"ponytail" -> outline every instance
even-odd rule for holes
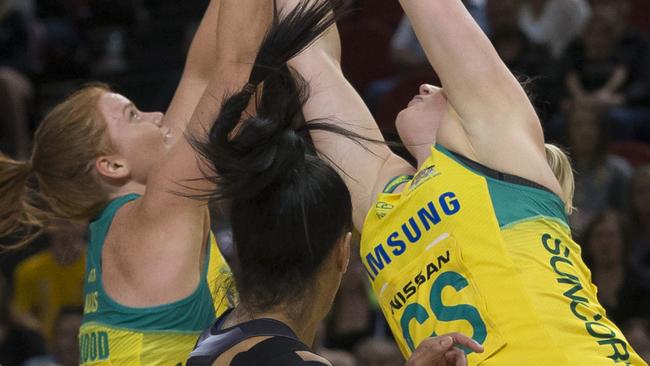
[[[114,152],[107,132],[105,121],[98,109],[98,104],[101,96],[111,91],[105,84],[90,84],[72,94],[50,111],[39,125],[34,137],[34,148],[29,162],[18,162],[0,154],[0,249],[15,249],[26,245],[39,235],[48,219],[52,217],[67,219],[88,221],[97,215],[108,201],[108,194],[97,180],[94,171],[94,162],[97,157]]]
[[[32,186],[34,184],[32,167],[30,162],[21,162],[13,160],[4,155],[0,154],[0,207],[2,207],[2,217],[0,217],[0,251],[8,249],[15,249],[21,247],[32,240],[41,233],[44,226],[45,215],[43,210],[39,209],[36,204],[36,192]]]
[[[247,84],[237,93],[225,99],[220,112],[206,139],[190,136],[190,143],[209,167],[203,173],[206,179],[214,184],[214,188],[193,197],[216,200],[228,200],[238,266],[233,269],[241,306],[250,309],[269,309],[276,305],[304,298],[305,292],[312,289],[314,276],[335,245],[352,228],[352,207],[350,194],[344,182],[331,166],[319,158],[308,137],[310,129],[320,129],[354,136],[343,129],[323,121],[305,121],[302,109],[308,97],[308,84],[287,66],[287,62],[311,44],[335,23],[340,2],[323,0],[302,0],[294,10],[280,16],[276,12],[271,27],[262,43]],[[242,116],[252,99],[254,103],[254,116]]]
[[[205,198],[222,199],[249,198],[258,194],[294,165],[300,164],[310,145],[303,136],[307,136],[302,108],[308,96],[306,83],[288,69],[287,62],[315,41],[330,27],[335,24],[341,1],[303,1],[281,18],[276,11],[272,24],[261,45],[247,84],[237,93],[224,100],[220,114],[213,125],[207,141],[192,136],[190,142],[197,152],[210,163],[211,172],[204,172],[206,178],[215,184],[216,188],[212,191],[200,196]],[[259,89],[261,96],[255,100],[256,115],[241,121],[243,113]]]
[[[547,160],[555,176],[561,185],[562,193],[562,199],[565,204],[565,212],[570,215],[575,209],[573,206],[573,201],[575,186],[574,176],[570,160],[565,152],[558,146],[550,144],[545,144],[545,151]]]

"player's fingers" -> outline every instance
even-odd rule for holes
[[[454,339],[449,336],[440,336],[436,337],[428,338],[421,342],[411,356],[406,365],[409,366],[427,366],[434,365],[436,366],[440,364],[439,362],[444,359],[445,352],[450,350],[453,346]]]
[[[465,366],[467,365],[467,361],[465,353],[461,350],[457,348],[453,348],[445,353],[445,355],[446,365],[461,366]]]
[[[481,354],[484,350],[483,346],[471,338],[464,335],[460,333],[451,333],[446,335],[453,339],[455,345],[463,346],[473,351]]]

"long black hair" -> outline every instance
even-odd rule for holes
[[[297,7],[280,18],[277,12],[261,46],[248,82],[242,89],[224,100],[221,111],[206,139],[191,138],[191,143],[210,168],[203,171],[204,177],[215,184],[214,190],[200,193],[199,198],[228,202],[237,262],[233,270],[241,305],[251,310],[267,310],[274,306],[298,300],[310,291],[315,274],[336,244],[352,227],[352,207],[350,194],[343,180],[331,166],[319,158],[308,137],[308,130],[319,129],[350,136],[345,130],[325,121],[305,121],[302,109],[308,97],[307,83],[287,66],[287,62],[311,44],[337,21],[343,2],[302,0]],[[243,115],[252,100],[254,107],[254,115]]]

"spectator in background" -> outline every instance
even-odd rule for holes
[[[570,218],[570,222],[575,234],[580,235],[595,215],[609,208],[625,211],[627,201],[627,189],[632,170],[626,161],[618,157],[608,154],[608,133],[605,121],[597,111],[577,105],[569,112],[568,125],[569,150],[572,155],[574,168],[576,172],[576,185],[574,203],[577,210]]]
[[[636,270],[641,276],[639,282],[646,285],[650,289],[650,165],[646,165],[641,167],[637,168],[631,182],[632,204],[631,202],[633,228],[632,233],[633,253],[632,257],[634,266]]]
[[[525,0],[523,4],[518,20],[521,28],[528,37],[534,42],[546,45],[556,59],[561,56],[569,42],[581,33],[582,29],[590,14],[590,8],[589,3],[585,0]]]
[[[358,343],[355,349],[355,354],[359,365],[368,366],[402,366],[404,361],[400,351],[396,344],[392,339],[380,338],[367,338]]]
[[[623,322],[633,316],[650,316],[646,305],[650,303],[650,295],[639,282],[639,276],[628,263],[630,243],[629,238],[629,229],[621,214],[615,211],[608,210],[594,218],[587,228],[582,241],[584,250],[585,261],[591,270],[593,282],[598,288],[598,298],[600,302],[607,311],[607,315],[617,322]]]
[[[532,77],[540,76],[548,74],[551,59],[548,51],[543,45],[539,45],[531,42],[521,30],[517,28],[502,28],[492,33],[490,38],[499,55],[506,65],[516,76],[521,75]]]
[[[555,78],[550,77],[553,59],[548,49],[545,45],[533,42],[522,30],[519,23],[519,16],[521,12],[522,4],[520,0],[487,0],[486,5],[487,22],[489,31],[488,35],[498,54],[513,74],[526,84],[526,90],[532,97],[532,101],[539,114],[542,121],[546,121],[546,116],[553,113],[558,102],[555,90]]]
[[[29,156],[30,146],[30,131],[28,110],[33,94],[33,87],[29,80],[22,74],[14,69],[0,66],[0,112],[0,151],[19,159],[24,159]]]
[[[13,304],[18,316],[27,324],[42,332],[50,346],[54,344],[54,324],[60,310],[66,306],[83,306],[83,289],[85,262],[84,250],[86,243],[86,226],[78,223],[72,223],[61,220],[55,220],[47,229],[50,245],[49,249],[28,258],[18,265],[14,277],[16,295]]]
[[[520,29],[519,22],[519,18],[521,11],[521,0],[486,0],[486,13],[488,28],[488,35],[494,35],[494,34],[504,30]]]
[[[65,307],[60,310],[55,323],[54,334],[54,340],[51,354],[49,355],[32,358],[27,361],[23,366],[74,366],[79,364],[79,343],[77,339],[83,316],[83,308],[79,307]]]
[[[0,365],[9,366],[21,366],[26,359],[35,356],[45,354],[45,346],[43,340],[38,333],[32,331],[21,325],[12,317],[10,309],[10,292],[4,277],[0,276]]]
[[[553,92],[553,79],[547,76],[551,73],[552,59],[550,54],[545,46],[531,42],[525,34],[518,28],[498,27],[491,35],[490,39],[500,57],[513,74],[526,84],[526,90],[532,97],[532,101],[539,114],[542,121],[546,119],[547,114],[553,112],[556,102],[556,98]]]
[[[613,37],[616,43],[616,54],[620,55],[627,68],[628,77],[619,94],[619,103],[614,105],[609,111],[609,117],[616,125],[618,130],[627,133],[622,137],[643,139],[650,142],[650,86],[650,48],[647,37],[633,28],[629,22],[632,5],[630,0],[593,0],[593,14],[609,19],[613,29]]]
[[[599,108],[604,109],[623,104],[622,89],[628,79],[630,70],[623,57],[618,52],[617,42],[614,23],[609,18],[596,13],[587,23],[582,38],[573,44],[568,51],[565,60],[567,69],[566,80],[566,87],[571,97],[578,103],[590,108]]]
[[[570,44],[562,61],[560,69],[559,83],[563,83],[565,97],[564,108],[574,101],[588,108],[600,109],[613,125],[611,139],[615,140],[644,139],[650,142],[650,126],[647,122],[650,118],[650,56],[647,41],[640,35],[632,31],[625,19],[630,7],[628,1],[597,0],[594,4],[593,14],[584,30],[583,35]],[[562,123],[562,117],[558,116],[554,121],[556,125]],[[557,130],[550,131],[557,134]]]
[[[368,88],[364,91],[364,99],[367,105],[372,112],[377,112],[382,97],[391,92],[403,78],[413,74],[422,73],[426,73],[433,74],[426,55],[419,42],[407,17],[403,16],[390,41],[390,57],[397,70],[397,74],[385,79],[377,80],[370,84]],[[463,0],[463,2],[477,22],[486,33],[490,29],[487,12],[487,0]],[[519,1],[517,0],[491,0],[492,2],[499,1]]]
[[[0,0],[0,111],[0,150],[19,158],[28,157],[30,145],[30,137],[28,113],[28,107],[32,94],[32,85],[25,75],[32,71],[35,64],[35,59],[32,52],[30,26],[24,14],[16,10],[8,0]]]
[[[314,347],[314,351],[319,355],[323,357],[329,361],[334,366],[355,366],[359,365],[354,355],[349,352],[341,350],[332,349],[321,347]]]
[[[80,46],[84,37],[81,28],[89,15],[84,1],[75,2],[66,0],[34,0],[34,5],[35,18],[40,25],[41,31],[39,40],[44,67],[43,74],[47,79],[74,78],[82,78],[88,76],[87,56]]]
[[[430,69],[429,63],[423,50],[419,42],[407,17],[403,16],[391,40],[391,56],[392,60],[402,71],[414,68],[423,68]],[[490,26],[487,15],[486,0],[463,0],[463,2],[468,9],[471,15],[486,33],[490,30]],[[492,0],[492,2],[498,1],[500,2],[513,1],[511,0]]]
[[[35,14],[35,7],[34,0],[9,0],[9,1],[14,8],[15,9],[19,11],[28,17],[34,14]]]
[[[419,72],[425,70],[429,70],[427,57],[420,45],[409,21],[407,17],[403,16],[390,41],[390,54],[391,62],[395,65],[396,73],[386,78],[373,81],[363,93],[364,100],[369,109],[374,113],[378,111],[382,98],[393,90],[405,76],[413,72]]]
[[[149,26],[150,16],[142,0],[94,0],[88,2],[90,17],[85,27],[87,32],[92,34],[96,41],[102,44],[93,67],[93,72],[97,75],[113,74],[129,70],[127,36],[137,34],[144,34]]]
[[[622,330],[631,345],[637,352],[642,359],[647,362],[650,362],[650,319],[646,318],[632,318],[623,324]]]
[[[11,68],[21,73],[26,74],[33,72],[35,64],[35,56],[33,52],[33,36],[30,23],[26,15],[21,11],[17,10],[10,0],[0,0],[0,66]]]
[[[409,21],[407,17],[404,15],[391,39],[390,48],[392,61],[396,64],[401,71],[408,70],[414,68],[419,68],[428,67],[428,63],[426,55],[420,45]]]

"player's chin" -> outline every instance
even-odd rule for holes
[[[407,123],[408,120],[409,108],[405,108],[399,112],[396,118],[395,123],[396,130],[399,132]]]

